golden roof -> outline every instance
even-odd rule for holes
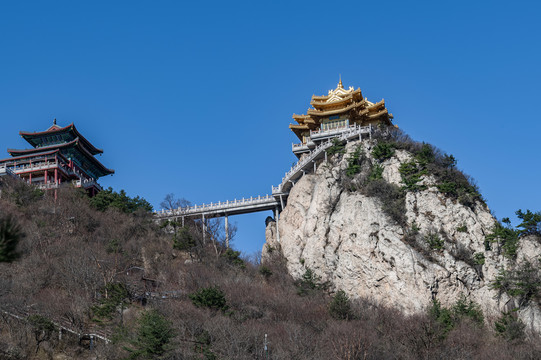
[[[319,96],[313,95],[310,104],[312,107],[308,109],[306,114],[298,115],[294,113],[293,118],[299,125],[290,124],[289,128],[300,138],[302,138],[301,133],[310,130],[318,129],[322,121],[331,116],[347,115],[351,124],[355,123],[361,125],[372,123],[384,123],[391,126],[392,113],[390,115],[385,107],[385,102],[382,98],[381,102],[373,103],[364,98],[360,88],[354,89],[351,85],[348,89],[344,89],[341,78],[336,88],[328,91],[328,95],[324,96]]]

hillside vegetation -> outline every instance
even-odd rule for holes
[[[288,275],[285,262],[278,251],[271,253],[263,266],[257,260],[247,261],[236,251],[224,247],[222,226],[216,221],[212,222],[204,243],[200,224],[191,222],[158,224],[154,222],[146,201],[109,190],[102,193],[101,197],[90,200],[76,189],[59,190],[57,199],[19,182],[1,179],[0,214],[0,358],[7,359],[141,359],[152,358],[175,359],[368,359],[530,359],[541,358],[541,343],[536,335],[528,333],[512,314],[487,325],[478,306],[464,297],[448,308],[435,301],[423,314],[404,316],[399,311],[362,299],[351,300],[344,292],[329,293],[329,287],[308,268],[301,279],[295,280]],[[59,339],[59,325],[82,334],[101,334],[109,343],[98,339],[91,345],[88,339],[64,332]],[[465,189],[466,196],[476,196],[471,189]]]

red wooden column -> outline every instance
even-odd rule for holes
[[[48,182],[48,172],[46,169],[44,173],[44,179],[45,177],[44,181],[46,185]]]
[[[55,155],[55,168],[54,172],[55,180],[55,184],[59,185],[58,184],[58,157],[59,156]]]
[[[30,172],[29,175],[29,183],[32,184],[32,172]]]

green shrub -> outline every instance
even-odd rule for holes
[[[101,291],[102,296],[99,301],[99,304],[92,307],[92,311],[97,318],[112,319],[114,314],[116,313],[119,307],[129,304],[130,294],[125,284],[119,283],[110,283],[103,287]]]
[[[189,228],[186,226],[182,226],[179,230],[175,232],[173,239],[173,248],[178,250],[185,251],[193,249],[196,245],[195,239],[192,235]]]
[[[37,315],[31,315],[27,317],[27,321],[33,328],[33,333],[37,344],[36,349],[36,354],[39,350],[40,344],[45,341],[49,341],[52,338],[56,331],[56,327],[52,321],[43,316],[35,314]]]
[[[316,290],[324,289],[326,284],[321,284],[321,278],[315,274],[315,272],[309,268],[307,268],[301,279],[297,280],[296,283],[297,289],[297,293],[302,296],[307,295],[311,293]]]
[[[189,297],[194,305],[198,307],[206,307],[215,310],[219,310],[226,311],[228,308],[226,301],[225,294],[217,287],[209,287],[207,288],[202,288],[195,292],[189,295]]]
[[[230,248],[228,248],[222,255],[229,263],[235,266],[237,266],[241,268],[245,268],[246,267],[244,262],[240,257],[241,252],[240,251],[236,251]]]
[[[39,315],[35,314],[37,315],[31,315],[27,317],[27,321],[34,327],[35,331],[45,332],[50,333],[54,332],[56,328],[53,322],[46,318],[46,317]]]
[[[415,158],[418,162],[421,167],[425,167],[429,164],[431,164],[435,162],[436,158],[435,153],[435,149],[429,144],[423,143],[421,148],[419,152],[416,154]]]
[[[457,184],[453,182],[450,182],[446,181],[436,185],[438,189],[438,190],[446,195],[453,197],[457,197],[458,195],[457,188]]]
[[[438,299],[434,299],[430,308],[429,309],[429,316],[437,323],[441,326],[442,337],[444,336],[454,327],[455,323],[452,314],[451,310],[442,306]]]
[[[348,166],[346,169],[346,174],[348,177],[352,177],[361,172],[361,164],[362,160],[364,157],[363,151],[361,146],[358,146],[351,156],[348,160]]]
[[[467,226],[464,224],[460,226],[455,229],[459,232],[464,232],[464,233],[468,231]]]
[[[445,154],[441,159],[441,161],[440,162],[442,167],[445,168],[452,169],[456,167],[457,161],[454,157],[453,155],[449,155]]]
[[[489,243],[497,243],[499,247],[498,250],[506,257],[510,259],[515,259],[519,243],[519,233],[515,230],[508,226],[503,226],[501,223],[497,222],[491,232],[485,236],[485,241]]]
[[[377,198],[381,201],[381,205],[383,212],[399,225],[405,227],[407,224],[405,198],[405,192],[397,185],[388,183],[386,180],[381,179],[368,182],[368,183],[360,189],[364,195]]]
[[[534,235],[541,236],[541,212],[534,213],[527,209],[526,212],[523,212],[519,209],[516,213],[517,217],[522,221],[517,227],[522,229],[518,230],[519,235]]]
[[[464,319],[469,319],[479,326],[483,326],[484,322],[484,316],[478,304],[466,298],[464,294],[462,294],[454,305],[450,309],[445,307],[436,299],[433,300],[432,305],[428,310],[429,315],[436,323],[440,325],[439,336],[440,338],[444,338],[448,332],[454,328],[458,323]]]
[[[11,262],[19,258],[21,256],[17,251],[17,247],[20,239],[24,237],[20,227],[12,217],[5,217],[0,219],[0,262]]]
[[[444,243],[440,236],[436,233],[431,232],[425,236],[425,240],[429,246],[432,250],[439,250],[443,249]]]
[[[522,340],[525,338],[525,329],[526,325],[520,320],[515,312],[504,312],[499,319],[496,320],[494,325],[496,333],[501,336],[505,339],[509,341],[513,341]]]
[[[409,191],[417,191],[422,190],[426,188],[426,186],[422,186],[417,184],[421,179],[421,177],[426,173],[420,169],[415,161],[411,161],[400,164],[399,171],[401,175],[404,186],[403,185],[404,190]]]
[[[372,165],[371,171],[369,175],[368,180],[371,181],[379,180],[383,179],[383,172],[384,168],[381,165],[377,164],[373,166]]]
[[[152,211],[152,207],[149,202],[139,196],[132,198],[127,195],[123,189],[118,193],[114,191],[110,186],[109,188],[101,191],[89,200],[91,205],[99,211],[104,211],[110,208],[115,208],[125,213],[133,213],[139,210],[147,212]]]
[[[194,346],[194,351],[201,354],[205,360],[216,360],[217,356],[212,352],[211,347],[212,338],[210,334],[207,330],[202,330],[196,337],[197,340]]]
[[[484,316],[478,304],[470,300],[469,301],[463,293],[452,308],[453,315],[457,319],[466,318],[466,317],[470,319],[479,325],[483,325],[484,321]]]
[[[137,337],[134,343],[136,350],[131,350],[132,354],[130,358],[134,359],[141,357],[150,359],[154,359],[163,356],[169,349],[170,340],[174,337],[173,329],[169,321],[155,310],[150,310],[142,313],[142,314],[138,321]]]
[[[482,253],[479,252],[475,253],[473,257],[474,261],[475,264],[480,265],[484,265],[485,263],[485,255]]]
[[[352,313],[350,301],[348,296],[343,290],[339,290],[333,297],[329,305],[329,312],[332,317],[339,320],[348,320],[352,318]]]
[[[472,179],[460,171],[456,169],[456,160],[453,155],[444,154],[439,150],[431,145],[414,141],[409,136],[398,129],[388,129],[385,131],[378,132],[372,137],[379,140],[380,147],[405,150],[413,154],[414,158],[403,167],[401,173],[403,180],[405,190],[410,191],[418,191],[427,188],[417,184],[421,179],[423,175],[430,174],[434,176],[437,185],[441,192],[456,200],[460,203],[473,209],[477,201],[483,203],[484,201]],[[386,151],[378,149],[374,157],[380,157],[379,153],[386,154]],[[383,159],[386,156],[381,155]]]
[[[345,145],[339,139],[335,138],[332,139],[332,144],[327,150],[327,154],[330,156],[337,154],[344,154],[345,152]]]
[[[390,158],[394,155],[395,151],[393,144],[385,142],[378,142],[374,147],[372,151],[372,156],[377,160],[381,162],[382,162]]]
[[[266,266],[263,265],[259,267],[259,273],[265,277],[267,279],[272,275],[272,271]]]
[[[491,288],[499,290],[499,295],[505,293],[512,297],[517,298],[519,302],[519,307],[525,306],[534,298],[538,299],[541,298],[541,272],[539,266],[535,267],[529,262],[525,262],[514,269],[508,270],[501,268],[495,280],[490,284]]]
[[[27,206],[37,201],[43,197],[45,193],[44,191],[36,187],[37,186],[27,184],[21,181],[17,181],[10,194],[10,196],[17,206],[21,206],[22,207]]]

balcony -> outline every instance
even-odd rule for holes
[[[310,149],[306,143],[300,143],[298,144],[292,144],[292,150],[295,155],[296,155],[309,152],[310,150]]]
[[[318,130],[310,131],[310,138],[315,141],[319,141],[339,135],[345,132],[352,131],[356,129],[357,125],[349,125],[351,126],[346,126],[338,127],[333,129],[325,130]]]

